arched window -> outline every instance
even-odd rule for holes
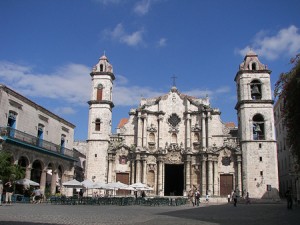
[[[37,139],[37,145],[40,147],[42,147],[43,143],[43,137],[44,129],[44,125],[42,124],[38,124],[38,128]]]
[[[155,141],[155,134],[154,133],[150,133],[149,136],[149,142],[150,142],[154,143]]]
[[[102,100],[103,90],[103,85],[101,84],[100,83],[97,87],[97,101],[101,101]]]
[[[17,113],[13,111],[9,111],[8,119],[7,123],[7,127],[9,127],[9,135],[12,137],[14,137],[15,132],[16,124]]]
[[[172,144],[176,144],[177,142],[177,134],[175,133],[173,133],[171,138],[171,142]]]
[[[66,135],[62,134],[61,137],[61,141],[60,150],[61,154],[64,154],[65,143]]]
[[[255,62],[252,62],[252,66],[251,64],[252,68],[252,70],[257,70],[257,67]]]
[[[95,131],[100,131],[100,126],[101,122],[100,119],[96,119],[95,122]]]
[[[265,125],[263,116],[260,114],[256,114],[253,118],[253,140],[264,140],[265,138],[264,132],[265,128]]]
[[[261,82],[258,80],[253,80],[250,84],[251,94],[251,98],[254,100],[258,100],[262,98],[261,86]]]
[[[200,133],[196,132],[194,134],[194,142],[199,142],[200,138],[199,140],[199,134]]]
[[[100,64],[100,72],[103,72],[104,71],[103,67],[104,68],[103,64]]]

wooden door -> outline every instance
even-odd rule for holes
[[[233,175],[229,174],[222,174],[224,175],[220,175],[220,195],[222,196],[226,196],[226,198],[229,193],[230,195],[233,189]]]
[[[129,184],[129,174],[127,173],[117,173],[116,176],[116,182],[119,181],[125,184]],[[119,195],[126,195],[130,194],[130,191],[126,190],[117,190],[116,194]]]

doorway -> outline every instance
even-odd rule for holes
[[[233,175],[229,174],[223,174],[221,175],[220,176],[220,195],[222,196],[226,196],[232,192],[233,188]]]
[[[164,194],[166,196],[181,196],[183,195],[184,183],[184,165],[182,164],[165,164],[165,175]]]

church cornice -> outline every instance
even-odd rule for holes
[[[88,101],[89,106],[90,105],[95,104],[106,104],[110,105],[111,108],[115,107],[114,106],[113,102],[112,101],[104,100],[99,100],[101,101],[97,100],[92,100]]]
[[[110,76],[112,80],[115,80],[115,75],[113,73],[109,72],[91,72],[90,75],[92,77],[96,75],[105,75]]]
[[[243,104],[272,104],[272,105],[274,104],[274,100],[241,100],[243,101],[238,101],[235,107],[235,108],[237,111],[239,107]]]
[[[161,111],[152,111],[144,109],[137,109],[137,112],[146,113],[147,114],[160,116],[158,115],[165,115],[165,112]]]
[[[257,74],[266,73],[271,74],[272,71],[270,70],[239,70],[236,74],[234,81],[236,81],[238,76],[245,73]]]

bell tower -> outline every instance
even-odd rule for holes
[[[107,176],[107,152],[109,144],[111,132],[112,110],[114,106],[112,99],[112,92],[113,82],[115,79],[112,66],[105,55],[103,55],[95,66],[90,74],[92,82],[91,90],[91,94],[90,101],[88,101],[89,107],[88,132],[87,148],[86,171],[86,179],[94,180],[95,181],[106,182]]]
[[[276,142],[274,122],[273,103],[271,91],[270,76],[271,72],[267,67],[259,61],[258,56],[255,52],[249,51],[246,55],[243,62],[239,65],[239,70],[234,78],[237,86],[237,103],[235,109],[237,110],[240,142],[240,146],[242,151],[242,176],[243,190],[241,190],[244,196],[248,191],[251,198],[262,199],[279,199],[278,192],[279,187],[277,159],[277,147]]]

